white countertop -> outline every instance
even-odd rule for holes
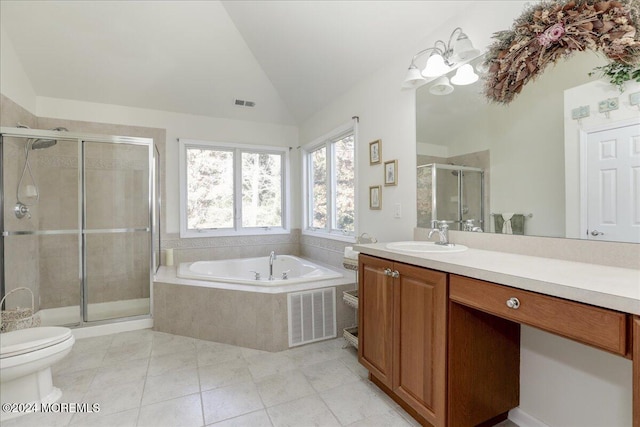
[[[354,250],[374,256],[496,283],[624,312],[640,315],[640,269],[631,269],[614,267],[507,253],[474,249],[470,248],[464,252],[452,253],[411,253],[386,249],[386,243],[355,245]]]

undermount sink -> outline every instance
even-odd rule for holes
[[[416,253],[450,253],[466,251],[469,248],[465,246],[456,244],[440,245],[434,242],[420,241],[405,241],[403,242],[394,242],[386,244],[386,249]]]

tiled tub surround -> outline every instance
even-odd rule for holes
[[[161,267],[156,275],[154,283],[154,329],[158,331],[228,344],[269,351],[279,351],[288,349],[287,293],[329,287],[336,287],[336,328],[339,336],[343,328],[352,326],[356,323],[354,310],[342,302],[342,291],[355,289],[355,273],[345,269],[339,271],[345,275],[340,279],[334,279],[275,288],[209,282],[176,278],[176,267]]]
[[[161,264],[166,266],[166,249],[173,249],[174,264],[186,262],[257,257],[268,256],[272,250],[279,254],[300,256],[300,229],[293,229],[289,234],[282,234],[247,236],[238,236],[199,238],[189,238],[181,239],[178,234],[167,234],[162,243],[162,253]]]
[[[354,244],[347,242],[303,234],[300,229],[292,229],[289,234],[260,235],[256,236],[193,238],[180,239],[179,234],[169,234],[163,236],[162,247],[161,264],[166,266],[166,249],[173,249],[174,264],[186,262],[268,256],[271,251],[281,254],[299,256],[326,264],[333,267],[342,267],[344,248]]]

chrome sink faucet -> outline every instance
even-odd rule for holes
[[[476,232],[483,232],[482,228],[478,226],[475,225],[475,220],[473,219],[468,219],[463,221],[463,231]]]
[[[438,233],[439,237],[439,241],[434,243],[437,245],[449,245],[448,236],[448,231],[449,227],[446,221],[437,221],[433,220],[432,225],[433,229],[429,232],[428,236],[429,240],[433,235],[433,234]]]
[[[271,251],[270,255],[269,256],[269,280],[274,280],[273,271],[273,264],[277,256],[275,253],[275,251]]]

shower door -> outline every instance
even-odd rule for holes
[[[2,136],[2,183],[3,217],[2,225],[3,271],[3,292],[9,292],[19,287],[26,287],[34,294],[34,311],[40,311],[42,324],[47,325],[79,324],[81,320],[81,220],[78,207],[80,178],[78,141],[73,139],[48,139],[32,137]],[[22,290],[12,293],[7,300],[7,308],[32,306],[29,291]],[[50,144],[37,144],[44,141]]]
[[[154,164],[153,141],[148,138],[93,136],[67,132],[3,127],[0,131],[1,188],[0,292],[1,296],[21,286],[29,290],[12,293],[6,301],[6,308],[31,306],[30,290],[34,294],[34,309],[39,312],[43,325],[80,325],[96,321],[137,316],[150,316],[150,296],[154,258],[153,224],[158,224],[159,206],[152,210],[154,196],[159,191],[153,178],[159,164]],[[158,233],[155,242],[159,243]]]
[[[151,185],[152,145],[103,141],[83,141],[84,167],[84,227],[85,292],[83,300],[85,321],[93,321],[150,314],[151,254]]]
[[[478,226],[484,229],[484,187],[483,183],[484,177],[484,172],[469,168],[461,173],[462,175],[460,183],[460,200],[461,198],[460,215],[461,221],[473,220],[474,226]]]
[[[446,221],[451,230],[464,230],[469,220],[473,220],[473,227],[484,227],[484,173],[482,169],[448,164],[446,165],[434,163],[418,166],[417,171],[417,227],[430,228],[435,227],[434,221]]]

